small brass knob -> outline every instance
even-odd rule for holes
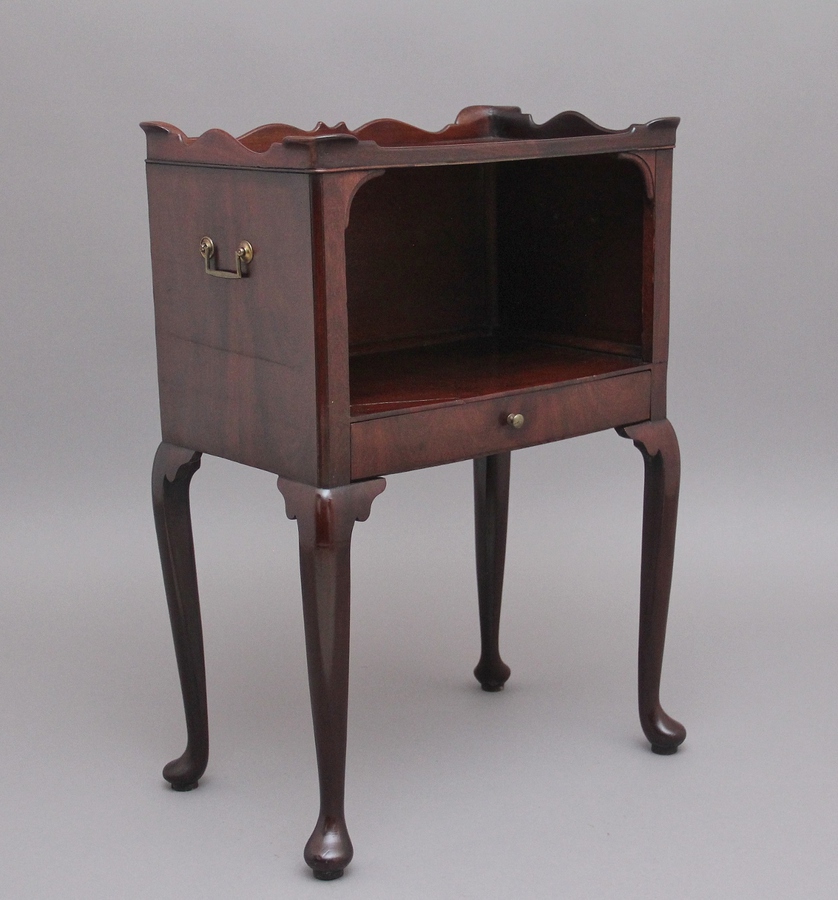
[[[236,254],[237,258],[241,260],[243,264],[248,264],[252,261],[254,253],[253,248],[250,242],[246,240],[242,241],[237,249]]]
[[[214,243],[210,237],[204,236],[201,240],[200,249],[201,255],[207,260],[213,256],[215,251]]]
[[[524,424],[525,420],[523,415],[519,413],[515,414],[509,414],[507,417],[507,423],[516,429],[520,429]]]

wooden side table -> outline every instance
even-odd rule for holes
[[[215,129],[192,139],[171,125],[145,122],[162,438],[153,469],[154,510],[189,737],[185,753],[165,767],[164,776],[177,791],[195,788],[207,765],[208,735],[203,648],[188,491],[203,452],[276,473],[289,517],[298,520],[304,620],[321,798],[320,816],[304,854],[318,879],[338,878],[353,856],[343,806],[347,715],[350,539],[355,521],[366,519],[387,474],[473,458],[479,613],[482,653],[474,674],[486,691],[501,690],[510,673],[497,651],[512,450],[610,428],[631,439],[643,454],[646,470],[640,607],[639,706],[642,727],[655,753],[674,753],[686,730],[660,708],[659,687],[672,568],[679,481],[679,448],[665,408],[668,333],[671,176],[677,118],[661,119],[619,131],[605,130],[577,113],[563,113],[539,126],[515,107],[469,107],[437,134],[385,119],[352,131],[342,124],[308,131],[270,124],[236,139]]]

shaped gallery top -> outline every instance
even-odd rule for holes
[[[678,117],[661,118],[621,130],[605,129],[577,112],[563,112],[540,125],[517,107],[472,106],[461,110],[453,124],[433,133],[396,120],[380,118],[351,131],[343,122],[331,127],[319,122],[310,132],[286,124],[268,124],[255,129],[238,138],[215,128],[196,138],[189,137],[176,127],[159,121],[140,124],[147,136],[148,162],[310,172],[486,162],[660,149],[674,147]]]

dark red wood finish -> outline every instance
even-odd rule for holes
[[[434,409],[418,409],[410,414],[378,417],[352,423],[353,477],[361,478],[430,466],[567,438],[613,427],[618,420],[641,420],[648,417],[650,406],[650,376],[648,370],[619,377],[594,379],[543,390],[514,392],[490,399],[453,403]],[[518,429],[509,426],[508,417],[516,414],[524,415],[524,424]],[[441,459],[441,444],[446,455]]]
[[[669,420],[661,419],[619,429],[620,435],[631,439],[644,456],[645,476],[641,573],[638,679],[639,709],[641,724],[654,752],[663,755],[674,753],[686,737],[686,729],[662,710],[659,697],[662,664],[673,567],[677,512],[680,482],[680,454],[677,438]]]
[[[189,488],[192,477],[200,465],[201,454],[165,443],[160,444],[154,460],[152,479],[153,507],[165,587],[184,704],[187,728],[187,746],[183,754],[165,766],[163,776],[176,791],[189,791],[196,787],[206,768],[208,757],[208,720],[203,639],[189,501]]]
[[[506,547],[510,476],[511,453],[507,452],[474,459],[474,491],[476,562],[481,646],[481,655],[474,673],[484,691],[492,692],[501,691],[510,674],[510,669],[502,660],[499,650],[499,630]]]
[[[331,489],[320,489],[279,478],[278,486],[285,499],[287,516],[298,521],[303,604],[308,668],[320,786],[321,806],[317,823],[305,849],[304,858],[319,879],[328,880],[340,877],[354,854],[345,821],[344,798],[349,662],[350,616],[350,543],[354,522],[368,519],[372,502],[385,488],[385,480],[380,478]]]
[[[192,139],[175,126],[161,122],[145,122],[141,124],[148,137],[149,159],[178,163],[308,171],[440,165],[572,155],[628,152],[673,147],[679,118],[663,118],[622,130],[605,129],[575,112],[563,112],[541,126],[534,123],[531,117],[512,107],[474,106],[461,111],[454,125],[433,134],[395,120],[377,120],[351,132],[342,122],[331,128],[320,123],[310,132],[281,124],[265,125],[237,139],[216,128]]]
[[[314,324],[310,192],[306,175],[149,164],[148,179],[160,397],[163,439],[174,445],[192,448],[306,481],[317,480],[316,366]],[[198,248],[203,235],[209,235],[217,245],[220,268],[234,268],[234,250],[241,240],[250,240],[256,252],[247,279],[229,280],[207,277]]]
[[[657,753],[675,752],[685,730],[660,709],[659,688],[673,555],[678,486],[678,443],[666,416],[672,151],[678,119],[662,119],[615,132],[576,113],[563,113],[540,125],[513,107],[469,107],[436,134],[394,120],[379,120],[352,131],[343,124],[306,131],[286,125],[265,125],[238,139],[215,129],[195,139],[164,123],[146,123],[150,222],[163,440],[153,469],[155,516],[187,720],[188,750],[163,773],[177,790],[194,788],[207,763],[206,689],[188,496],[189,481],[205,452],[274,472],[298,527],[309,672],[321,794],[321,815],[304,854],[319,879],[339,876],[353,855],[343,809],[347,702],[350,534],[385,483],[376,476],[473,458],[481,657],[474,674],[486,690],[499,690],[510,675],[498,647],[511,450],[611,428],[634,440],[646,459],[638,700],[643,730]],[[247,240],[254,251],[237,278],[208,274],[199,248],[205,235],[215,243],[214,269],[234,274],[236,248]]]

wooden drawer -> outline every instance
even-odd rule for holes
[[[598,378],[559,387],[510,394],[493,399],[468,401],[432,409],[424,409],[351,423],[351,475],[354,480],[462,460],[539,444],[646,420],[650,417],[651,372],[647,369],[616,376]],[[507,416],[519,413],[525,417],[523,427],[516,429],[508,423]]]

